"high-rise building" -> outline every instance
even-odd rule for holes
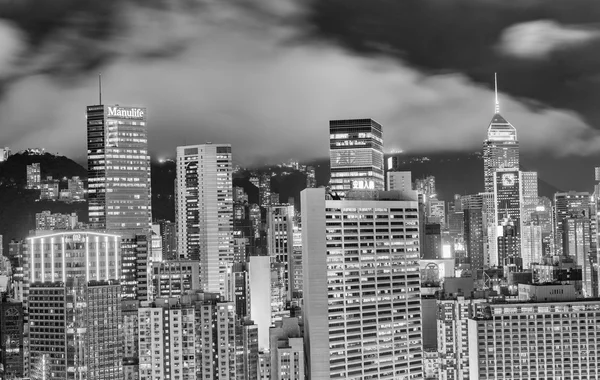
[[[483,196],[480,194],[463,197],[464,231],[465,246],[470,264],[473,270],[482,269],[487,265],[485,257],[485,237],[486,237],[484,220],[483,205]]]
[[[160,234],[162,241],[162,256],[164,260],[174,260],[178,259],[177,245],[176,223],[166,220],[158,220]]]
[[[469,351],[468,328],[468,321],[471,304],[475,302],[484,302],[484,299],[470,299],[469,295],[462,295],[445,296],[437,301],[437,319],[438,343],[437,347],[440,355],[440,380],[470,380],[469,373]]]
[[[430,223],[437,223],[444,227],[446,223],[445,202],[441,200],[435,199],[431,199],[428,201],[427,222]]]
[[[361,379],[368,378],[391,379],[423,379],[423,374],[418,221],[418,202],[399,200],[399,192],[357,191],[347,192],[345,200],[326,199],[325,189],[307,189],[301,192],[304,281],[304,335],[308,379]]]
[[[145,108],[114,105],[95,105],[87,107],[88,188],[88,199],[89,221],[93,228],[111,231],[149,230],[152,221],[151,206],[151,186],[150,157],[148,153],[147,126],[147,114]]]
[[[302,234],[300,225],[296,224],[294,227],[293,238],[293,247],[290,272],[292,291],[292,299],[299,299],[303,297],[303,274],[302,251]]]
[[[596,252],[591,250],[592,241],[591,222],[590,218],[581,216],[571,216],[562,219],[564,255],[573,258],[574,262],[582,268],[582,288],[584,296],[589,297],[593,297],[597,290],[593,288],[592,271],[592,252],[595,257]]]
[[[127,232],[120,236],[121,244],[121,264],[120,277],[122,296],[124,300],[148,300],[148,260],[150,247],[148,234],[140,234]]]
[[[341,195],[352,189],[363,189],[384,190],[384,166],[382,126],[371,119],[355,119],[353,120],[330,120],[330,165],[331,175],[330,182],[331,190]]]
[[[123,337],[123,366],[124,380],[139,380],[139,329],[138,331],[139,322],[138,315],[139,301],[135,300],[129,300],[121,302],[122,310],[122,315],[121,334]]]
[[[271,371],[272,375],[271,380],[305,380],[305,357],[301,327],[298,318],[285,318],[281,321],[276,322],[274,326],[270,328],[269,334],[270,338]]]
[[[294,205],[272,205],[267,208],[267,247],[269,255],[277,262],[284,265],[284,274],[285,290],[287,295],[287,299],[291,301],[292,295],[292,288],[290,272],[293,249],[293,233]]]
[[[184,146],[177,147],[176,211],[177,238],[179,257],[200,261],[200,270],[201,286],[204,291],[225,294],[227,264],[233,262],[233,207],[232,162],[231,146],[227,144],[206,144],[202,145]]]
[[[498,100],[497,87],[496,85],[496,94],[495,113],[488,127],[487,138],[484,142],[483,147],[484,175],[484,186],[485,192],[494,192],[495,182],[495,172],[499,169],[510,169],[519,170],[519,146],[516,129],[500,115],[500,109]]]
[[[556,254],[559,255],[564,254],[565,249],[564,244],[564,219],[570,217],[590,217],[591,198],[589,192],[581,192],[569,191],[571,192],[557,193],[554,196],[555,214],[554,212],[555,246]]]
[[[27,189],[39,189],[41,186],[41,170],[40,163],[33,163],[26,166],[27,184]]]
[[[29,370],[32,377],[41,375],[47,379],[123,379],[121,321],[121,291],[119,283],[120,259],[120,241],[118,235],[86,231],[76,232],[68,231],[57,233],[34,236],[27,239],[25,276],[30,284],[27,291]]]
[[[306,169],[306,188],[316,188],[316,174],[314,166],[307,166]]]
[[[2,365],[2,379],[22,378],[24,374],[24,319],[22,303],[9,300],[3,297],[0,306],[0,362]]]
[[[150,263],[150,281],[149,292],[151,295],[150,299],[178,297],[189,292],[200,290],[199,262],[188,260],[164,260],[166,261]]]
[[[394,190],[404,192],[412,191],[412,173],[409,171],[388,171],[386,175],[387,176],[386,187],[387,190]]]
[[[494,173],[494,182],[495,226],[495,237],[498,243],[502,242],[506,243],[502,249],[506,250],[501,253],[499,246],[497,249],[497,257],[491,257],[491,266],[502,266],[506,264],[501,257],[508,257],[521,258],[520,249],[520,240],[519,245],[516,251],[512,251],[512,245],[520,235],[521,210],[522,188],[520,182],[520,177],[518,169],[497,169]],[[510,237],[510,243],[506,239],[500,240],[504,236]],[[509,229],[503,227],[508,225],[510,225]],[[509,219],[511,223],[504,223]],[[510,253],[507,253],[506,249],[510,249]]]
[[[421,257],[423,259],[442,259],[442,242],[441,225],[438,223],[427,223],[425,225],[424,232],[425,236],[423,240],[423,247]]]

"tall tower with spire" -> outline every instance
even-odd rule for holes
[[[483,144],[484,176],[484,184],[485,192],[494,192],[494,173],[499,169],[519,169],[519,144],[517,138],[517,132],[514,126],[508,122],[505,118],[500,115],[500,108],[498,99],[497,82],[497,78],[495,75],[495,113],[488,127],[487,138]]]

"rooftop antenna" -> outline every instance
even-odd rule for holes
[[[101,73],[99,73],[99,104],[102,105],[102,82]]]
[[[495,73],[495,114],[499,114],[500,109],[498,97],[497,79],[497,73]]]

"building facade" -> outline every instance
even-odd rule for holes
[[[396,200],[392,192],[364,191],[360,194],[349,193],[346,200],[326,200],[325,189],[306,189],[301,193],[304,278],[304,332],[308,377],[312,379],[361,379],[368,378],[391,379],[423,379],[419,250],[418,202]]]
[[[177,147],[176,210],[177,237],[179,256],[183,258],[200,261],[200,275],[202,288],[206,291],[225,294],[227,264],[233,262],[233,202],[231,145],[225,144],[206,144]]]
[[[145,108],[137,107],[125,107],[117,105],[95,105],[87,107],[88,188],[88,199],[89,221],[93,228],[113,231],[149,229],[152,221],[151,206],[151,186],[150,157],[148,153],[147,126],[147,113]]]
[[[330,157],[331,177],[330,182],[331,190],[341,195],[352,189],[361,189],[384,190],[384,166],[382,126],[371,119],[356,119],[354,120],[330,120]]]

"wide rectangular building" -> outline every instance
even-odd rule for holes
[[[600,342],[600,327],[597,322],[600,317],[600,300],[571,300],[564,301],[538,302],[515,302],[478,304],[479,308],[468,321],[470,378],[483,380],[500,379],[528,379],[532,380],[555,379],[576,380],[600,378],[599,354]]]

